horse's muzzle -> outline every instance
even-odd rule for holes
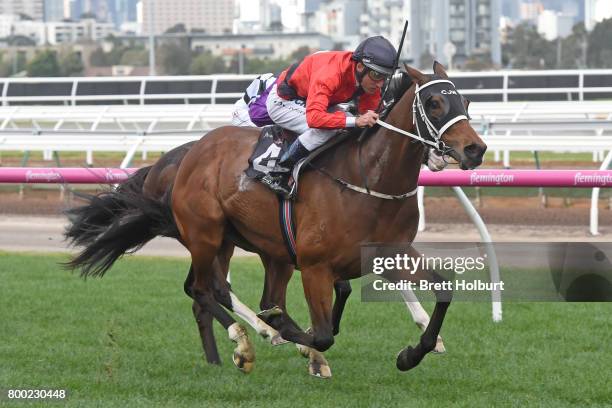
[[[482,164],[484,154],[487,150],[487,146],[485,144],[473,143],[463,148],[462,160],[460,162],[460,166],[463,170],[472,169],[476,168]]]

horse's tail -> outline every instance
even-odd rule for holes
[[[70,222],[64,233],[65,238],[73,245],[85,248],[64,266],[73,269],[81,268],[81,276],[103,276],[116,260],[126,253],[135,252],[153,238],[160,235],[178,238],[179,234],[173,219],[170,203],[171,189],[159,200],[146,197],[143,193],[144,181],[151,167],[146,167],[140,169],[116,189],[96,195],[78,193],[78,196],[86,200],[87,204],[71,209],[66,212]]]

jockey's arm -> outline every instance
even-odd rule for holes
[[[310,128],[327,129],[341,129],[351,127],[355,127],[355,118],[347,115],[342,111],[328,112],[331,98],[340,86],[341,82],[340,74],[335,74],[331,76],[322,76],[315,75],[310,84],[306,104],[306,115],[307,123]]]

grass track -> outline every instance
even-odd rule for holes
[[[308,377],[305,362],[290,344],[273,348],[258,338],[254,339],[257,355],[256,371],[245,377],[233,367],[230,357],[233,346],[220,326],[216,326],[217,340],[224,363],[220,368],[204,364],[189,299],[181,292],[188,265],[185,261],[157,258],[132,258],[119,262],[104,279],[83,280],[57,266],[64,256],[20,255],[0,252],[0,388],[66,388],[71,393],[67,402],[50,406],[159,407],[217,406],[272,407],[460,406],[610,406],[612,402],[612,377],[610,359],[612,352],[612,304],[505,303],[503,324],[492,324],[489,304],[453,303],[442,331],[448,351],[447,355],[429,355],[417,369],[404,374],[395,369],[395,355],[404,345],[416,343],[419,333],[401,303],[361,303],[357,283],[335,345],[327,354],[334,377],[327,381]],[[257,305],[261,291],[262,273],[257,259],[239,259],[232,264],[233,287],[247,304]],[[308,320],[298,275],[290,284],[289,311],[303,324]],[[16,407],[43,405],[19,402]],[[0,401],[0,406],[10,406],[5,399]]]

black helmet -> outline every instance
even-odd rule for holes
[[[374,36],[366,39],[360,43],[353,53],[352,59],[361,62],[367,67],[373,70],[389,76],[393,74],[395,66],[396,51],[393,45],[388,40],[381,36]]]

